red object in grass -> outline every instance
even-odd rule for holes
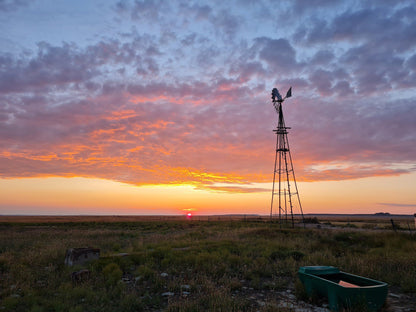
[[[339,283],[339,285],[344,287],[351,288],[357,288],[360,287],[356,285],[351,283],[345,282],[347,281],[340,280]]]

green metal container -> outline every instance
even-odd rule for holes
[[[328,298],[329,308],[334,311],[338,311],[342,306],[350,308],[364,303],[370,311],[376,311],[380,309],[386,300],[388,289],[387,283],[347,273],[341,271],[337,268],[330,266],[306,266],[300,268],[298,272],[299,277],[304,286],[308,296],[318,295]]]

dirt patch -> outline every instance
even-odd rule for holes
[[[281,290],[277,291],[273,290],[255,290],[255,289],[243,286],[240,290],[234,291],[232,295],[233,297],[249,299],[252,303],[252,307],[258,309],[258,311],[267,310],[268,307],[274,308],[287,309],[288,311],[303,312],[330,312],[327,300],[324,299],[317,304],[314,304],[297,299],[294,288],[291,284],[287,290]],[[390,290],[385,304],[381,311],[382,312],[416,312],[416,296],[411,296],[400,292],[399,289],[394,288]]]

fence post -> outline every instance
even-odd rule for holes
[[[397,232],[395,224],[393,220],[394,219],[390,219],[392,226],[394,231]]]
[[[416,212],[414,215],[415,227],[416,230]]]

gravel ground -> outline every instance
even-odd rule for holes
[[[247,298],[252,302],[253,307],[257,307],[260,311],[267,306],[279,308],[284,308],[289,311],[300,312],[330,312],[327,301],[323,300],[318,306],[310,303],[298,300],[294,293],[294,287],[290,286],[288,290],[284,291],[263,290],[259,291],[251,288],[243,287],[240,291],[236,291],[233,295],[235,296]],[[385,312],[416,312],[416,296],[400,293],[398,289],[389,290],[386,306],[380,311]]]

